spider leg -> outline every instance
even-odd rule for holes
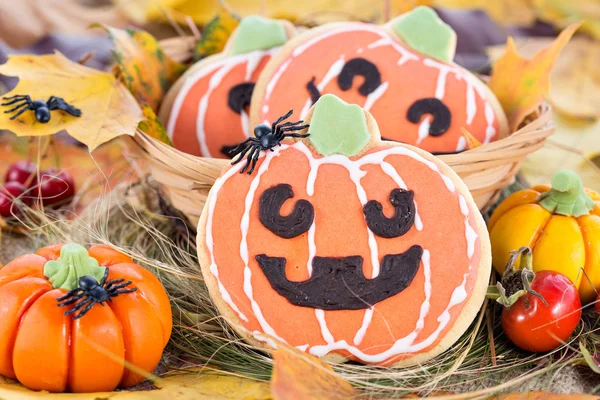
[[[306,125],[294,126],[283,128],[282,127],[281,132],[287,132],[294,131],[298,131],[309,127],[309,124],[304,124]]]
[[[132,284],[132,282],[130,281],[123,283],[113,286],[109,289],[108,288],[105,290],[110,290],[112,291],[121,289],[126,287]]]
[[[125,281],[124,279],[118,279],[116,280],[112,280],[107,283],[106,286],[102,286],[107,290],[109,290],[114,285],[119,284]]]
[[[248,143],[250,143],[251,142],[253,138],[248,138],[242,142],[230,151],[229,152],[229,156],[230,154],[233,158],[235,156],[247,147]]]
[[[66,112],[71,115],[78,117],[81,116],[81,110],[77,109],[77,108],[70,105],[65,101],[62,98],[54,97],[51,103],[48,103],[48,106],[49,110],[61,110]]]
[[[88,297],[84,300],[78,303],[70,310],[66,312],[65,311],[65,315],[70,315],[76,312],[82,308],[87,306],[88,305],[92,302],[93,302],[93,299]]]
[[[104,286],[108,278],[109,271],[108,267],[105,267],[105,272],[102,279],[99,284],[100,286]]]
[[[72,318],[75,320],[79,319],[85,315],[94,307],[97,302],[94,300],[92,300],[88,305],[75,316]]]
[[[283,133],[287,131],[305,129],[303,128],[308,126],[309,125],[302,126],[301,124],[305,121],[302,120],[294,122],[289,122],[281,125],[277,127],[276,134],[276,136],[280,141],[283,137]]]
[[[242,174],[247,170],[251,163],[251,160],[255,153],[260,152],[259,147],[252,147],[252,149],[246,158],[246,160],[247,160],[245,165],[240,172],[240,174]]]
[[[5,100],[10,100],[7,102],[1,104],[5,106],[13,104],[20,101],[24,101],[28,103],[29,104],[31,104],[31,98],[27,95],[14,95],[16,96],[6,97],[2,98]]]
[[[52,101],[53,103],[56,98],[55,96],[50,96],[46,102],[49,105]]]
[[[251,175],[254,170],[256,166],[257,161],[260,155],[260,151],[257,151],[252,159],[252,165],[249,171],[248,170],[248,175]]]
[[[19,108],[24,107],[26,107],[28,110],[30,106],[27,102],[19,104],[18,105],[9,110],[4,111],[4,113],[9,113],[13,112]]]
[[[302,134],[294,133],[292,134],[285,134],[284,133],[283,138],[305,138],[311,135],[309,134]]]
[[[30,107],[26,107],[24,108],[23,108],[16,114],[9,119],[12,120],[13,120],[17,118],[22,114],[27,111],[30,110]]]
[[[129,289],[122,289],[115,292],[113,292],[115,293],[110,295],[113,297],[115,297],[122,294],[132,293],[137,291],[137,288],[133,288]]]
[[[57,301],[60,302],[68,299],[81,293],[83,293],[83,289],[79,288],[77,288],[68,292],[68,293],[61,297],[57,298]]]
[[[83,298],[83,295],[79,295],[81,296],[76,296],[72,298],[69,300],[64,301],[58,304],[59,307],[67,306],[76,303]]]
[[[245,154],[250,150],[255,148],[256,146],[253,144],[249,144],[240,154],[239,152],[238,158],[233,161],[232,164],[233,165],[237,164],[238,163],[243,160]]]
[[[276,127],[278,124],[291,116],[293,112],[293,110],[291,110],[283,116],[280,117],[272,124],[271,131],[275,131]]]

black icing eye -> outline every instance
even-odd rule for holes
[[[385,238],[393,238],[401,236],[408,232],[414,223],[415,213],[414,192],[402,189],[393,189],[390,195],[390,203],[395,207],[395,212],[392,218],[388,218],[384,215],[381,203],[375,200],[370,201],[364,205],[363,210],[368,227],[376,235]]]
[[[237,85],[231,88],[228,93],[228,105],[232,110],[238,114],[240,114],[244,108],[250,104],[251,99],[255,84],[251,82],[245,82]]]
[[[313,78],[306,84],[306,88],[310,95],[312,104],[314,105],[319,99],[321,96],[321,94],[319,90],[315,84],[315,79],[316,79],[313,75]]]
[[[276,235],[287,239],[296,237],[308,231],[310,228],[314,219],[314,209],[311,203],[302,199],[297,201],[292,212],[286,216],[280,215],[280,209],[284,202],[294,196],[293,190],[289,184],[280,184],[264,191],[260,198],[259,205],[259,219],[264,226]]]
[[[355,76],[359,75],[364,77],[364,81],[358,90],[361,95],[367,96],[378,88],[381,83],[381,75],[376,65],[363,58],[355,58],[347,61],[338,76],[337,81],[340,88],[344,91],[351,89],[353,82]]]
[[[446,132],[449,128],[451,123],[451,113],[447,106],[443,102],[436,98],[425,98],[416,101],[409,107],[407,114],[407,119],[411,122],[415,124],[420,122],[421,118],[424,114],[429,114],[433,116],[433,120],[430,124],[429,133],[432,136],[440,136]]]

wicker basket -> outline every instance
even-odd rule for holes
[[[544,102],[524,126],[507,137],[458,154],[440,155],[441,159],[456,171],[470,190],[479,208],[484,211],[495,202],[502,189],[514,182],[517,173],[522,162],[526,156],[543,146],[545,139],[554,132],[555,127],[550,106]],[[200,215],[208,193],[216,178],[220,176],[221,170],[231,161],[227,160],[197,157],[182,152],[138,131],[134,138],[135,142],[140,146],[149,163],[150,173],[163,187],[173,205],[187,216],[192,224],[197,224]],[[177,60],[182,61],[191,58],[192,47],[189,38],[176,38],[161,42],[166,53]]]

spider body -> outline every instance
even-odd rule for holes
[[[238,156],[232,163],[234,165],[246,158],[246,164],[239,172],[243,173],[247,170],[249,176],[254,170],[261,151],[266,150],[273,151],[274,146],[281,145],[282,140],[286,138],[304,138],[310,136],[307,134],[293,133],[309,127],[308,123],[303,125],[303,121],[281,123],[292,115],[293,109],[279,118],[270,126],[266,124],[259,124],[254,129],[254,136],[247,139],[228,153],[233,157]]]
[[[97,304],[104,306],[104,303],[112,301],[112,298],[122,294],[135,292],[138,288],[125,288],[133,283],[120,279],[108,281],[108,268],[106,268],[104,276],[99,283],[93,276],[84,276],[79,279],[79,288],[72,290],[65,295],[57,299],[59,307],[67,306],[75,304],[73,308],[65,313],[65,315],[72,315],[75,320],[81,318]]]
[[[29,95],[17,95],[3,98],[8,101],[2,103],[2,106],[7,106],[14,105],[14,107],[8,110],[4,111],[4,113],[16,112],[10,119],[13,120],[19,117],[20,115],[29,110],[34,111],[36,120],[42,123],[47,123],[51,119],[51,110],[61,110],[76,117],[80,117],[82,113],[80,110],[70,105],[64,99],[54,96],[50,96],[47,101],[41,100],[32,101]]]

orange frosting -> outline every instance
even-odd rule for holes
[[[315,234],[316,256],[329,257],[362,256],[364,277],[373,277],[367,227],[355,183],[351,180],[348,168],[337,164],[322,164],[318,168],[312,197],[306,192],[311,166],[307,155],[297,149],[284,147],[266,155],[271,158],[269,167],[260,175],[265,156],[261,157],[256,170],[251,176],[225,172],[211,193],[214,209],[209,208],[207,222],[211,220],[213,245],[210,250],[204,242],[206,254],[213,254],[220,281],[235,305],[248,321],[239,321],[251,331],[274,333],[288,343],[319,355],[318,346],[329,344],[313,308],[294,306],[273,289],[255,259],[258,254],[287,258],[286,275],[290,281],[308,280],[309,240],[308,232],[289,240],[278,237],[262,225],[258,218],[259,198],[266,189],[281,183],[290,184],[295,196],[284,203],[280,214],[285,215],[291,212],[297,199],[307,199],[315,209]],[[366,310],[346,310],[324,311],[325,325],[335,342],[343,341],[368,355],[377,355],[390,349],[398,339],[417,333],[412,345],[422,347],[409,353],[403,352],[375,361],[351,355],[347,350],[339,349],[330,351],[367,363],[389,364],[432,349],[449,332],[474,289],[480,257],[479,237],[474,242],[474,252],[469,259],[465,223],[470,218],[461,212],[458,191],[450,191],[439,174],[424,163],[405,155],[388,155],[384,159],[397,171],[409,190],[413,191],[423,230],[418,230],[416,224],[403,236],[391,240],[375,236],[380,262],[385,254],[400,254],[415,244],[430,252],[431,290],[430,307],[421,329],[416,328],[425,298],[425,269],[423,261],[410,287],[398,294],[376,304],[362,341],[355,343],[355,338],[363,323]],[[385,216],[393,215],[393,207],[389,201],[389,193],[399,185],[376,163],[360,167],[366,174],[359,180],[369,200],[377,200],[383,205]],[[244,272],[245,264],[241,256],[242,220],[251,183],[259,180],[251,205],[247,237],[250,278],[254,308],[245,286]],[[439,318],[448,307],[454,292],[464,287],[465,298],[449,309],[447,325],[436,334],[440,326]],[[372,149],[368,154],[385,151],[386,147]],[[215,285],[213,295],[224,296]],[[272,331],[267,330],[256,307]],[[474,221],[468,221],[472,229],[478,231]],[[322,157],[313,153],[314,158]]]
[[[247,82],[256,82],[260,73],[271,56],[269,51],[255,51],[255,52],[222,58],[212,63],[207,63],[187,77],[171,108],[167,129],[174,146],[181,151],[197,156],[225,158],[227,156],[222,151],[223,146],[234,146],[243,141],[251,132],[248,122],[248,110],[244,110],[245,117],[233,111],[228,105],[228,94],[231,88],[239,84]]]
[[[468,146],[460,128],[466,128],[480,143],[488,143],[498,138],[499,126],[496,101],[482,89],[483,85],[474,75],[458,66],[432,59],[406,47],[393,35],[381,27],[358,23],[348,23],[322,32],[299,44],[284,57],[273,61],[278,63],[270,76],[268,85],[261,85],[262,102],[252,106],[257,108],[253,115],[257,122],[265,120],[272,121],[292,108],[296,114],[291,118],[302,119],[311,104],[307,84],[314,77],[321,94],[332,93],[349,103],[358,104],[373,115],[377,121],[383,138],[415,145],[430,152],[441,153],[465,150]],[[432,115],[423,115],[418,123],[412,123],[406,118],[409,107],[417,100],[435,97],[442,101],[451,111],[451,123],[449,129],[439,137],[426,134],[427,126],[422,126],[424,120],[432,121]],[[381,76],[381,85],[366,98],[357,91],[364,80],[361,76],[354,77],[353,87],[346,91],[340,89],[336,79],[344,63],[355,58],[363,58],[375,64]]]

